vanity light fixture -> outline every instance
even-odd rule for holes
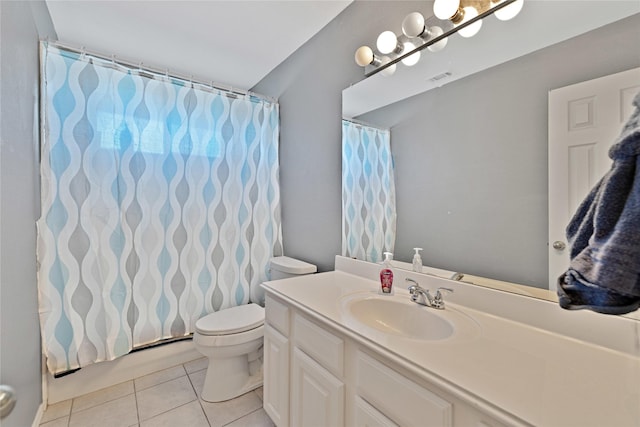
[[[420,59],[421,55],[420,51],[416,51],[416,52],[402,59],[402,63],[406,66],[412,66],[418,63]],[[405,41],[403,44],[403,51],[410,52],[415,51],[416,47],[411,41]]]
[[[478,8],[488,8],[489,2],[475,2],[465,7],[460,0],[435,0],[433,9],[435,16],[441,19],[449,19],[455,26],[459,26],[477,17],[479,14]],[[478,33],[482,25],[482,21],[478,20],[459,30],[459,34],[463,37],[468,38],[473,36]]]
[[[381,75],[385,76],[386,77],[390,76],[394,74],[396,70],[396,64],[392,64],[381,71]],[[384,56],[381,58],[383,63],[386,63],[390,61],[390,59],[388,56]]]
[[[477,34],[481,28],[482,24],[482,20],[478,20],[473,23],[465,27],[460,29],[458,33],[463,37],[469,38]],[[463,18],[461,23],[465,23],[478,16],[478,11],[474,7],[468,6],[463,8]]]
[[[518,15],[522,8],[525,0],[516,0],[515,2],[508,6],[496,11],[495,14],[496,18],[503,21],[506,21],[511,19]],[[491,7],[495,7],[498,4],[502,2],[502,0],[491,1]]]
[[[360,66],[364,67],[369,66],[378,67],[380,72],[384,76],[389,76],[393,75],[396,69],[395,63],[388,66],[384,66],[389,63],[391,59],[387,56],[379,56],[375,55],[372,49],[367,46],[362,46],[356,51],[355,56],[355,62]]]
[[[498,19],[505,21],[513,18],[519,13],[523,6],[524,0],[435,0],[433,7],[434,16],[427,19],[417,11],[407,15],[402,22],[402,33],[399,37],[392,31],[384,31],[378,36],[376,44],[376,51],[367,46],[362,46],[356,51],[355,60],[358,65],[364,67],[366,78],[387,69],[383,75],[391,75],[395,72],[397,63],[401,62],[408,67],[414,65],[420,60],[421,52],[425,48],[432,52],[438,52],[446,46],[449,36],[458,33],[463,37],[468,38],[478,33],[482,26],[482,20],[489,15],[495,14]]]
[[[363,46],[356,50],[355,57],[355,62],[360,66],[364,67],[368,65],[378,66],[382,64],[381,60],[376,56],[371,48],[367,46]]]
[[[463,15],[464,13],[460,7],[461,0],[435,0],[433,7],[434,14],[438,19],[445,20],[452,20],[454,23],[462,21],[461,13]]]
[[[433,26],[429,28],[425,25],[425,20],[422,14],[418,12],[413,12],[406,16],[402,23],[402,31],[405,36],[409,38],[418,38],[427,41],[430,39],[441,36],[444,32],[442,28],[438,26]],[[448,39],[445,38],[440,41],[429,46],[428,49],[433,52],[441,50],[446,46]]]
[[[398,38],[396,36],[392,31],[384,31],[378,36],[376,44],[378,51],[383,54],[399,53],[403,50],[403,46],[398,42]]]

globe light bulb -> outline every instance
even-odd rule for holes
[[[445,38],[427,47],[431,52],[437,52],[445,48],[449,38]],[[429,29],[430,35],[431,33],[431,38],[435,38],[441,36],[444,32],[440,26],[434,26]]]
[[[374,55],[372,49],[367,46],[362,46],[356,50],[355,55],[355,61],[359,66],[364,67],[372,63],[374,59]]]
[[[511,19],[518,15],[522,8],[525,0],[518,0],[513,3],[498,10],[494,14],[498,20],[506,21]],[[497,1],[492,1],[491,6],[493,7],[500,3],[501,3],[505,0],[499,0]]]
[[[425,28],[425,20],[422,14],[418,12],[414,12],[407,15],[404,19],[402,23],[402,30],[404,35],[410,38],[414,38],[420,36],[424,32]]]
[[[387,54],[392,52],[396,49],[398,44],[396,35],[391,31],[384,31],[378,36],[376,45],[379,52],[383,54]]]
[[[460,6],[460,0],[435,0],[433,8],[434,14],[437,18],[443,20],[447,20],[454,16]]]
[[[396,70],[396,64],[393,64],[379,72],[383,76],[388,77],[394,74]],[[390,58],[388,56],[384,56],[380,58],[382,62],[383,65],[389,62]]]
[[[482,20],[479,20],[468,26],[458,31],[461,36],[467,38],[471,37],[478,33],[482,26]],[[464,17],[460,25],[478,16],[478,11],[474,8],[469,6],[464,8]]]
[[[408,66],[412,66],[416,64],[420,59],[421,55],[421,52],[417,52],[405,58],[401,61],[404,65]],[[406,53],[410,52],[416,48],[416,47],[413,43],[409,42],[402,43],[404,48],[402,53]]]

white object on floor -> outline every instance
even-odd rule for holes
[[[265,309],[257,304],[251,303],[226,309],[206,315],[197,321],[193,341],[197,350],[209,359],[205,381],[201,395],[202,399],[209,402],[219,402],[231,399],[262,386],[262,364]],[[317,266],[283,256],[271,258],[271,275],[273,280],[313,273],[317,270]]]

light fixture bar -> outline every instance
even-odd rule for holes
[[[438,36],[431,39],[412,50],[397,57],[370,71],[365,73],[365,77],[370,77],[399,62],[415,53],[420,51],[450,36],[480,20],[513,3],[519,0],[505,0],[492,7],[473,18],[460,24]]]

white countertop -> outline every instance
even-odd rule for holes
[[[640,351],[632,354],[608,348],[449,302],[442,315],[457,316],[461,313],[474,321],[478,327],[472,336],[456,336],[440,341],[420,341],[387,334],[351,323],[341,307],[343,298],[357,292],[368,291],[375,294],[379,285],[376,281],[342,271],[336,271],[264,283],[266,291],[281,298],[343,332],[348,332],[363,344],[375,350],[391,353],[411,365],[420,367],[419,372],[426,380],[451,386],[449,390],[459,390],[459,397],[471,402],[483,402],[496,407],[529,424],[540,426],[580,426],[617,427],[640,426]],[[402,283],[395,279],[396,298],[410,298]],[[640,341],[640,324],[636,335]],[[455,292],[465,292],[459,288]]]

